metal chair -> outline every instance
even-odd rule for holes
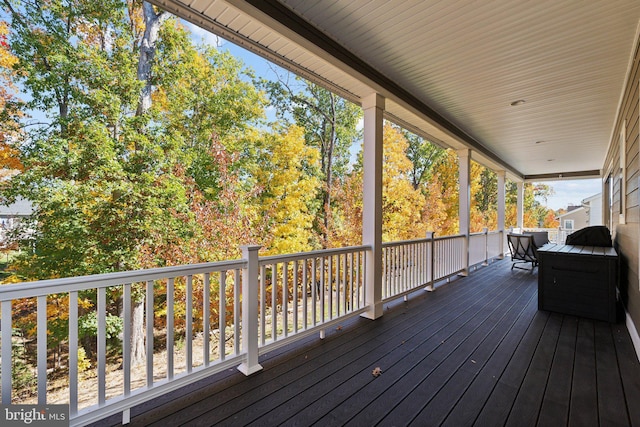
[[[511,269],[515,268],[533,271],[534,268],[538,266],[537,252],[533,234],[508,234],[507,236],[509,249],[511,254],[512,261],[513,263]],[[531,263],[531,269],[517,265],[519,264],[528,264]]]

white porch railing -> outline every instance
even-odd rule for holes
[[[427,238],[406,241],[383,243],[383,279],[382,300],[387,301],[403,296],[425,286],[432,290],[434,283],[462,272],[468,267],[466,261],[464,251],[465,235],[459,235],[434,238],[431,232]],[[484,232],[470,235],[469,248],[469,265],[486,264],[491,259],[503,256],[500,247],[501,232],[488,232],[485,228]]]
[[[116,413],[123,413],[123,422],[128,422],[130,408],[235,365],[247,375],[259,370],[258,358],[260,354],[316,332],[323,334],[324,329],[368,310],[365,275],[372,251],[369,245],[278,256],[258,257],[258,246],[245,246],[240,260],[60,279],[0,286],[1,332],[1,400],[3,405],[20,403],[69,404],[71,425],[84,425]],[[383,244],[382,301],[388,301],[424,287],[432,289],[435,282],[465,271],[468,267],[467,260],[486,260],[496,253],[499,234],[484,232],[470,237],[469,254],[465,254],[466,240],[465,235],[421,239]],[[37,401],[29,402],[15,398],[11,372],[15,361],[12,349],[14,319],[26,313],[20,311],[28,299],[36,299]],[[67,387],[62,394],[51,390],[47,338],[51,315],[47,310],[55,304],[58,318],[68,318],[68,334],[64,336],[67,372]],[[92,312],[97,317],[96,365],[84,372],[79,369],[79,319]],[[116,306],[114,298],[120,303],[123,330],[117,347],[108,348],[107,325],[107,309]],[[131,358],[131,338],[134,332],[144,332],[146,345],[146,359],[136,366]],[[133,306],[144,301],[143,331],[132,331]],[[107,356],[115,353],[122,359],[120,366],[109,365]]]
[[[419,288],[433,285],[433,271],[432,256],[434,248],[433,238],[421,239],[406,241],[383,243],[383,278],[382,301],[388,301],[407,294]]]
[[[323,329],[348,317],[358,315],[366,311],[365,300],[365,275],[367,246],[360,246],[280,256],[260,257],[259,262],[260,273],[259,288],[259,344],[261,353],[286,344],[291,341]]]
[[[491,259],[503,256],[501,250],[500,241],[502,237],[502,233],[498,231],[488,232],[488,229],[484,228],[483,232],[471,234],[469,244],[469,262],[470,266],[481,264],[486,265],[490,259]]]
[[[536,232],[545,231],[548,233],[549,241],[553,243],[564,244],[567,236],[571,234],[577,230],[569,230],[559,227],[557,228],[525,228],[521,229],[517,228],[512,228],[511,231],[516,233],[525,231],[532,232]]]
[[[12,306],[31,298],[37,298],[37,400],[37,404],[69,404],[71,425],[83,425],[121,411],[125,413],[131,407],[241,362],[239,339],[241,333],[237,295],[241,283],[240,271],[247,266],[245,260],[231,261],[60,279],[0,286],[1,316],[1,383],[2,405],[25,402],[12,402],[12,333],[13,313]],[[68,397],[61,401],[48,400],[47,349],[47,306],[53,299],[57,305],[68,300],[68,312],[58,312],[57,317],[68,316]],[[85,375],[86,380],[81,379],[78,364],[79,335],[78,320],[80,313],[87,314],[87,310],[81,310],[84,293],[95,292],[96,305],[92,308],[97,318],[97,365],[91,375]],[[107,372],[107,294],[122,294],[123,320],[122,355],[122,370]],[[131,356],[131,307],[143,294],[146,301],[145,320],[146,361],[142,375],[134,379]],[[162,314],[154,311],[154,300],[163,300],[165,344],[166,350],[164,359],[158,365],[153,344],[159,340],[154,333],[155,320]],[[203,339],[198,363],[194,363],[193,341],[197,331],[209,339]],[[197,328],[193,325],[194,296],[201,300],[202,323]],[[82,405],[79,399],[79,386],[85,395],[90,387],[98,392],[93,402]],[[182,302],[175,299],[176,281],[184,288]],[[182,332],[177,336],[174,322],[180,317],[184,322]],[[229,315],[223,305],[231,297],[235,302]],[[116,380],[121,386],[117,389],[107,389],[107,384]],[[175,343],[178,338],[184,338],[182,349],[175,349]],[[220,301],[218,309],[211,307],[212,300]],[[217,347],[216,358],[212,357],[211,346]],[[217,299],[210,293],[213,288],[218,290]],[[218,335],[212,333],[212,325],[217,325]],[[157,365],[163,366],[163,372],[155,372]],[[182,361],[178,368],[176,359],[178,353]]]

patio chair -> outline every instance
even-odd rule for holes
[[[533,240],[535,248],[537,249],[543,246],[548,243],[549,243],[549,239],[548,232],[546,231],[526,231],[521,234],[529,235],[533,236]]]
[[[509,249],[511,254],[512,261],[513,263],[511,269],[515,268],[533,271],[534,268],[538,266],[537,251],[537,247],[535,243],[534,236],[530,234],[508,234],[507,236]],[[528,264],[531,263],[531,268],[523,267],[518,264]]]

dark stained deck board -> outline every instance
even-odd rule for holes
[[[501,425],[505,423],[507,419],[519,390],[522,382],[530,364],[537,345],[542,336],[549,318],[549,313],[537,311],[534,315],[534,319],[529,328],[524,333],[508,364],[500,375],[498,381],[484,406],[480,411],[476,420],[477,425]]]
[[[401,407],[407,404],[412,408],[427,402],[425,393],[430,393],[431,387],[419,387],[427,383],[436,386],[442,383],[453,370],[449,366],[461,366],[463,354],[468,356],[468,352],[454,352],[473,332],[478,330],[482,324],[494,311],[488,311],[499,303],[499,296],[516,295],[513,288],[505,287],[498,292],[485,293],[465,310],[466,316],[458,316],[434,335],[423,341],[420,346],[412,348],[411,353],[402,364],[393,367],[371,384],[371,388],[360,394],[355,394],[338,409],[339,417],[334,410],[330,415],[340,423],[352,417],[346,425],[373,425],[389,415],[392,410],[403,419],[400,421],[385,419],[384,424],[405,423],[410,421],[414,414],[410,414]],[[323,419],[318,425],[334,425],[333,420]],[[378,396],[371,401],[372,396]],[[366,401],[361,397],[367,396]]]
[[[548,380],[547,387],[538,419],[538,425],[542,426],[555,425],[567,425],[569,412],[569,406],[573,376],[573,370],[578,322],[579,318],[566,316],[563,319],[562,325],[551,369]]]
[[[628,332],[624,324],[620,323],[621,324],[611,325],[612,333],[625,396],[626,406],[629,418],[629,425],[634,426],[640,426],[640,394],[640,375],[637,375],[638,356],[637,356]]]
[[[537,310],[537,298],[533,297],[521,315],[508,331],[487,362],[478,373],[455,404],[442,425],[454,427],[473,424],[492,393],[502,373],[512,357],[526,330],[530,327],[533,317]]]
[[[316,425],[321,426],[344,425],[444,425],[448,426],[493,425],[640,425],[640,366],[624,323],[612,324],[537,310],[537,274],[510,270],[510,261],[504,260],[473,272],[468,277],[456,279],[431,293],[420,291],[410,297],[408,302],[398,301],[388,305],[383,316],[375,321],[359,318],[348,320],[341,327],[328,330],[324,340],[313,336],[260,356],[263,371],[247,378],[233,368],[132,410],[132,425],[233,425]],[[97,425],[118,425],[119,417],[111,417]],[[379,365],[383,372],[377,379],[370,372]]]
[[[562,324],[562,316],[554,313],[549,317],[542,336],[536,346],[535,351],[532,357],[508,417],[506,426],[535,426],[537,422],[539,412],[543,399],[550,372],[550,367],[552,363]]]
[[[437,392],[433,393],[431,398],[411,422],[417,425],[440,425],[447,417],[461,397],[479,373],[486,365],[507,334],[525,311],[528,305],[538,304],[532,292],[524,292],[519,288],[517,288],[518,297],[507,310],[504,310],[498,319],[488,319],[487,326],[489,330],[484,337],[479,334],[480,341],[475,342],[471,339],[466,341],[464,346],[460,346],[456,351],[466,358],[458,369],[453,369],[446,382]],[[434,382],[432,378],[426,378],[422,384],[430,388]],[[405,402],[409,405],[415,404],[410,396]],[[394,422],[393,417],[387,417],[390,423]],[[452,369],[444,364],[440,368]],[[485,328],[476,330],[477,333]],[[397,407],[394,411],[398,415]]]
[[[629,426],[629,420],[626,413],[626,405],[624,399],[624,392],[618,364],[616,357],[612,334],[610,325],[600,322],[595,322],[594,326],[597,388],[598,400],[598,410],[600,425],[615,426]],[[625,414],[624,418],[621,414]]]
[[[241,425],[253,421],[253,418],[262,414],[269,408],[293,398],[314,383],[332,375],[340,367],[345,365],[352,369],[357,365],[349,366],[353,358],[349,353],[354,349],[356,358],[362,355],[362,345],[366,346],[366,353],[372,352],[385,342],[379,337],[390,334],[396,342],[396,347],[416,336],[420,330],[416,325],[428,326],[449,317],[459,316],[460,307],[470,304],[478,299],[478,295],[482,293],[482,288],[456,293],[458,298],[451,299],[439,307],[434,306],[424,311],[410,311],[406,314],[384,317],[384,325],[374,328],[372,322],[362,319],[366,323],[356,335],[356,338],[345,338],[344,342],[339,341],[341,345],[330,351],[325,348],[317,348],[319,357],[314,357],[315,353],[305,354],[305,361],[298,366],[293,366],[289,363],[282,366],[286,369],[282,374],[274,378],[275,371],[264,371],[256,375],[263,375],[265,380],[257,391],[266,393],[264,397],[248,405],[242,395],[220,408],[207,405],[208,411],[199,415],[201,419],[190,421],[197,425],[209,425],[223,423],[225,420],[232,425]],[[296,382],[295,386],[281,392],[282,386]],[[193,411],[182,411],[191,416]],[[367,378],[372,379],[370,368]],[[174,421],[184,422],[186,420],[181,418]],[[252,389],[252,394],[256,395],[256,389]]]
[[[594,420],[598,420],[598,405],[597,382],[593,380],[596,371],[594,333],[592,321],[585,319],[580,319],[578,326],[578,331],[576,343],[576,350],[574,364],[574,372],[568,425],[578,427],[588,425]]]
[[[385,354],[395,349],[399,349],[403,354],[408,351],[417,352],[426,341],[439,343],[447,332],[447,326],[453,324],[464,321],[465,317],[462,313],[470,307],[483,302],[483,294],[479,288],[478,292],[474,292],[468,296],[455,301],[453,305],[442,310],[436,310],[435,314],[428,311],[416,313],[415,318],[407,319],[405,314],[404,319],[398,319],[399,323],[392,328],[376,329],[371,336],[364,338],[378,342],[390,342],[391,346],[381,351],[377,348],[367,349],[375,354]],[[273,402],[293,399],[300,393],[315,385],[313,397],[327,394],[322,389],[332,390],[331,381],[324,381],[331,376],[339,366],[347,366],[350,372],[363,373],[370,382],[373,378],[371,372],[377,365],[373,359],[364,369],[357,370],[358,364],[351,366],[348,360],[344,362],[340,359],[335,362],[332,367],[313,374],[310,379],[306,378],[298,381],[298,387],[286,394],[274,393],[262,402],[250,406],[246,410],[236,414],[232,419],[226,420],[231,425],[243,425],[249,422],[256,421],[257,425],[273,425],[276,420],[254,420],[257,414],[265,413],[266,409],[274,407]],[[287,410],[277,414],[274,410],[273,416],[288,418],[294,415],[299,418],[297,408],[287,405]],[[223,420],[218,419],[220,413],[212,414],[207,421],[217,423]],[[293,374],[292,381],[297,379],[297,375]],[[452,327],[450,331],[456,331],[458,327]],[[353,408],[349,408],[349,413],[353,414]],[[382,366],[383,370],[387,371],[386,366]],[[356,396],[363,393],[355,393]]]

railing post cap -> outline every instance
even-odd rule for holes
[[[247,245],[241,245],[240,247],[244,252],[244,250],[251,251],[257,251],[262,248],[262,245],[249,244]]]
[[[431,231],[429,231],[426,233],[426,237],[430,239],[434,238],[435,232]]]

